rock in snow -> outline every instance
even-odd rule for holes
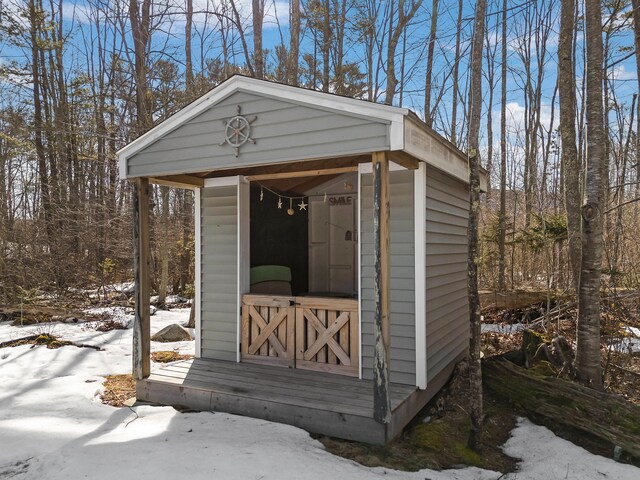
[[[185,341],[192,340],[192,338],[188,331],[184,329],[184,328],[177,324],[171,324],[161,330],[152,336],[150,340],[164,343],[171,342]]]

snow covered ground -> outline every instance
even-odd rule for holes
[[[114,408],[100,403],[99,396],[105,374],[129,373],[131,362],[131,329],[102,333],[89,329],[87,324],[50,324],[28,327],[14,327],[7,323],[0,323],[0,342],[42,332],[52,333],[66,340],[100,346],[104,351],[68,346],[53,351],[41,346],[25,346],[0,349],[0,478],[65,480],[81,478],[119,480],[150,478],[157,480],[178,478],[201,479],[321,479],[332,478],[355,479],[430,479],[434,480],[509,479],[598,479],[635,480],[640,478],[640,469],[597,456],[557,437],[544,428],[521,419],[504,449],[508,454],[523,459],[518,472],[505,476],[495,472],[469,468],[439,472],[425,470],[413,473],[400,472],[382,468],[367,468],[328,453],[304,431],[297,428],[239,416],[211,412],[182,414],[169,407]],[[168,311],[159,310],[152,318],[152,333],[171,323],[186,322],[188,309]],[[152,350],[178,350],[183,353],[193,353],[193,341],[159,345],[152,341]]]

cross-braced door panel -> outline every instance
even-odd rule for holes
[[[292,297],[278,297],[251,295],[243,298],[242,315],[241,344],[241,360],[247,362],[293,367],[295,354],[294,346],[295,318],[295,310]]]
[[[309,369],[354,376],[359,375],[359,350],[357,300],[331,300],[298,298],[296,308],[296,368]]]
[[[353,300],[301,297],[276,297],[250,294],[243,297],[242,316],[241,360],[247,362],[285,366],[355,376],[359,375],[359,343],[358,302]]]

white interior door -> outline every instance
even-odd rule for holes
[[[309,292],[329,292],[329,272],[327,266],[329,262],[329,233],[328,229],[329,219],[329,212],[328,205],[322,197],[309,197]]]
[[[356,221],[356,195],[338,195],[329,197],[326,202],[323,197],[310,198],[309,255],[310,270],[309,287],[310,292],[331,292],[350,293],[356,290],[355,274],[355,259],[357,240]]]

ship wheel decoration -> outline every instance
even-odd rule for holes
[[[219,144],[220,146],[227,144],[234,148],[235,148],[235,157],[238,157],[239,153],[239,148],[247,142],[251,142],[255,144],[256,140],[250,137],[251,128],[251,124],[256,121],[258,117],[254,115],[250,120],[241,115],[241,106],[237,105],[237,115],[229,119],[224,121],[225,125],[225,139]]]

